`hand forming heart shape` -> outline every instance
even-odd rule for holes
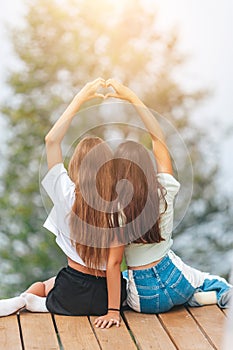
[[[103,96],[102,97],[104,99],[105,99],[111,96],[108,95],[115,93],[116,92],[114,88],[113,87],[109,85],[108,87],[105,80],[105,85],[101,85],[97,90],[96,93]],[[102,96],[98,96],[100,97]]]
[[[97,78],[97,79],[93,81],[86,84],[83,89],[79,92],[78,96],[80,97],[83,102],[89,100],[93,98],[99,98],[106,99],[110,97],[125,100],[131,103],[137,103],[138,99],[134,92],[115,79],[110,79],[106,80],[102,78]]]
[[[133,91],[115,79],[110,78],[112,79],[105,80],[100,78],[101,90],[100,94],[103,99],[106,99],[110,97],[126,100],[129,102],[133,103],[133,101],[137,101],[137,97]],[[110,87],[110,92],[109,90]]]

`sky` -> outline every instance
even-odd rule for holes
[[[219,145],[219,159],[222,171],[220,176],[224,177],[224,187],[229,187],[233,178],[233,165],[229,162],[230,151],[233,147],[233,101],[231,89],[231,85],[233,81],[233,71],[232,67],[233,57],[232,19],[233,9],[233,0],[143,0],[149,7],[152,2],[157,5],[160,28],[166,30],[174,28],[178,30],[180,41],[180,50],[184,53],[189,55],[188,63],[184,66],[180,72],[180,78],[185,87],[205,87],[213,90],[213,94],[211,98],[207,99],[205,103],[194,112],[192,117],[201,127],[209,129],[217,145]],[[0,68],[0,86],[1,90],[0,101],[8,94],[7,88],[4,84],[5,73],[8,67],[12,67],[15,63],[7,36],[7,32],[5,28],[5,23],[15,24],[20,23],[23,12],[25,0],[0,0],[1,7],[0,18],[0,38],[1,44],[0,59],[1,63]],[[7,135],[5,122],[0,115],[0,134],[1,146],[3,146]],[[229,174],[226,179],[224,174]],[[229,135],[224,134],[227,131]],[[231,133],[228,132],[231,128]]]
[[[193,117],[197,123],[205,128],[209,128],[216,145],[219,150],[220,174],[220,182],[223,186],[224,193],[233,187],[233,162],[230,161],[230,155],[233,148],[233,99],[232,93],[233,71],[232,67],[233,57],[233,0],[162,0],[157,2],[160,14],[159,19],[162,27],[165,29],[174,27],[178,29],[180,42],[180,47],[183,52],[190,55],[188,62],[182,73],[184,84],[188,86],[197,86],[210,88],[213,92],[212,98],[206,100],[205,104],[195,111]]]

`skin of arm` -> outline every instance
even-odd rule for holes
[[[61,147],[61,143],[65,135],[68,130],[73,119],[83,103],[93,98],[99,97],[104,98],[103,95],[96,92],[99,87],[105,86],[105,79],[99,78],[91,82],[87,83],[81,90],[74,98],[61,116],[57,121],[52,128],[48,133],[45,138],[48,169],[50,169],[55,165],[63,161]]]
[[[153,115],[150,111],[134,92],[120,83],[114,79],[110,79],[105,82],[107,87],[111,86],[115,91],[115,93],[109,93],[104,98],[111,97],[122,99],[132,103],[134,107],[138,113],[141,119],[151,136],[154,155],[156,160],[158,172],[173,174],[171,158],[166,144],[164,135],[162,130],[159,124]]]
[[[118,247],[114,247],[109,249],[109,253],[106,272],[107,283],[108,293],[108,308],[120,309],[121,289],[121,264],[124,250],[124,246],[120,246]],[[113,310],[109,310],[107,314],[99,317],[93,323],[98,327],[105,328],[109,328],[115,324],[118,328],[120,325],[120,312]]]

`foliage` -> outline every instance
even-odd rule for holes
[[[13,295],[21,291],[33,281],[50,277],[65,263],[64,256],[55,245],[53,235],[42,228],[46,213],[41,200],[39,184],[39,173],[44,137],[54,121],[74,95],[86,82],[100,76],[105,78],[116,77],[135,91],[149,107],[166,116],[181,133],[189,149],[194,169],[194,196],[187,217],[177,229],[177,235],[188,227],[194,227],[219,209],[214,197],[214,177],[217,170],[215,163],[206,168],[200,142],[206,135],[193,125],[190,118],[192,110],[208,93],[202,89],[197,91],[185,91],[177,77],[186,57],[177,49],[178,39],[176,32],[161,33],[157,24],[157,12],[155,7],[147,8],[141,0],[130,0],[126,2],[79,0],[58,1],[54,0],[33,0],[28,3],[28,9],[23,28],[12,28],[12,39],[15,53],[19,60],[19,68],[12,67],[7,83],[13,93],[1,108],[3,115],[7,118],[11,134],[8,144],[6,169],[3,175],[0,188],[1,194],[0,207],[1,211],[0,236],[1,243],[0,254],[2,265],[2,279],[1,296]],[[84,129],[88,124],[87,115],[84,111],[84,117],[77,121],[76,130]],[[203,202],[203,210],[197,213],[194,209],[201,197]],[[99,115],[98,124],[106,120]],[[134,121],[135,116],[131,116],[126,121]]]

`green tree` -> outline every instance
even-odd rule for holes
[[[56,273],[60,266],[65,263],[64,256],[56,246],[53,235],[42,228],[46,213],[40,196],[39,175],[40,164],[44,146],[43,140],[52,123],[56,119],[73,96],[86,82],[100,76],[105,78],[116,77],[135,91],[149,107],[166,116],[180,132],[189,148],[194,168],[194,196],[186,218],[177,229],[177,235],[188,227],[193,227],[218,210],[214,197],[212,180],[217,170],[213,163],[208,168],[204,167],[203,161],[205,156],[200,147],[204,133],[193,126],[190,117],[192,110],[207,95],[205,90],[187,92],[178,81],[176,77],[185,61],[185,56],[177,50],[178,37],[175,32],[163,33],[158,28],[156,6],[146,8],[142,1],[130,0],[126,2],[79,0],[60,1],[34,0],[29,2],[23,28],[12,28],[12,41],[15,53],[21,65],[10,72],[7,83],[12,92],[10,98],[5,101],[1,109],[2,113],[7,120],[11,133],[6,154],[7,164],[1,182],[1,199],[0,203],[1,215],[0,231],[1,237],[0,257],[2,264],[1,297],[13,295],[22,290],[34,280],[47,278]],[[77,120],[76,130],[84,130],[88,125],[88,117]],[[203,202],[203,211],[197,213],[195,209],[201,197]],[[135,121],[132,113],[124,121]],[[98,123],[105,122],[107,118],[99,116]],[[185,174],[185,161],[182,170]],[[190,182],[190,173],[186,177]],[[172,143],[172,132],[170,138]]]

